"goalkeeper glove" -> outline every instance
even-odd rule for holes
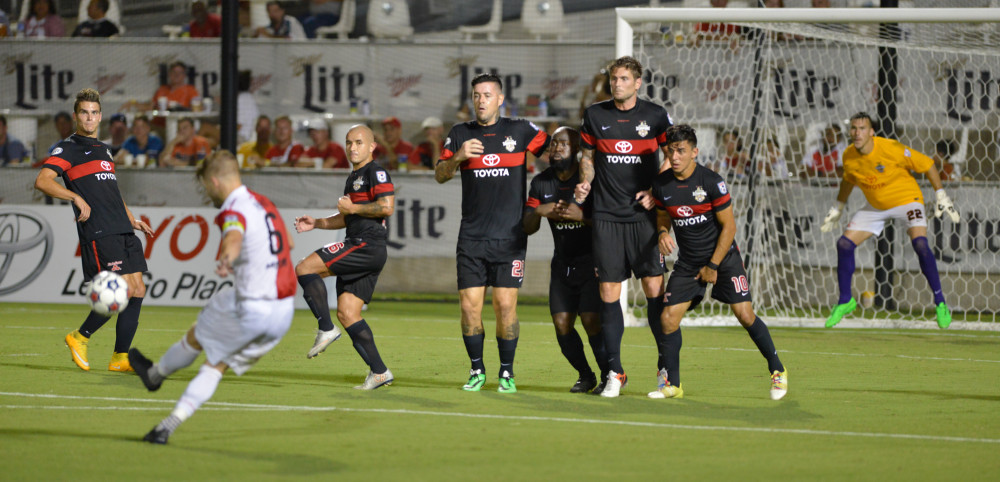
[[[936,190],[935,217],[940,218],[946,212],[953,223],[958,223],[960,220],[960,216],[956,209],[955,209],[951,200],[947,194],[943,189]]]
[[[826,216],[821,227],[821,232],[829,232],[833,230],[840,218],[842,211],[846,204],[841,202],[838,205],[831,207]]]

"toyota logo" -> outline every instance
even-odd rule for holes
[[[694,213],[692,208],[688,206],[681,206],[677,208],[677,214],[680,216],[685,217],[689,217],[693,215]]]
[[[623,154],[631,152],[632,146],[630,142],[626,141],[620,141],[615,144],[615,148],[618,152]]]
[[[110,163],[107,161],[101,161],[101,168],[106,171],[112,171],[112,167]]]
[[[54,236],[51,228],[42,216],[30,211],[7,209],[0,209],[0,295],[16,292],[36,279],[43,271],[51,256],[54,243]]]
[[[488,154],[490,155],[483,156],[482,159],[483,164],[488,167],[492,167],[498,165],[500,162],[500,156],[496,154]]]

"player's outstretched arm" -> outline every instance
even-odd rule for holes
[[[88,203],[78,194],[66,188],[55,180],[57,173],[51,169],[42,168],[36,178],[34,188],[51,197],[59,199],[71,201],[79,209],[80,214],[76,221],[81,222],[89,220],[91,209]]]
[[[848,181],[842,179],[837,198],[837,205],[831,207],[824,219],[821,228],[821,232],[830,232],[836,227],[841,216],[845,208],[847,201],[855,186]]]
[[[149,238],[153,237],[154,233],[150,226],[146,223],[140,219],[135,218],[132,212],[123,199],[123,206],[124,206],[131,225],[135,230],[139,230],[146,234]]]
[[[238,230],[233,230],[226,232],[220,244],[216,273],[221,277],[225,277],[229,274],[233,272],[232,264],[240,254],[243,237],[242,233]]]
[[[326,218],[315,218],[305,215],[295,218],[295,226],[296,232],[300,233],[309,231],[313,229],[342,229],[346,227],[344,217],[340,212]]]
[[[595,174],[593,160],[594,149],[586,149],[581,147],[580,151],[581,155],[579,166],[579,171],[580,181],[577,185],[574,192],[575,200],[579,203],[583,203],[589,194],[592,182]]]

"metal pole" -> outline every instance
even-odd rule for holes
[[[222,44],[220,65],[221,69],[220,129],[221,138],[219,147],[235,154],[236,150],[236,114],[238,87],[238,43],[239,27],[238,23],[239,7],[239,0],[222,0]]]
[[[896,129],[897,107],[896,96],[898,57],[895,47],[879,47],[878,89],[879,93],[876,117],[879,124],[878,134],[884,137],[894,139],[899,138]],[[877,238],[875,257],[875,278],[877,289],[875,304],[889,310],[896,310],[897,304],[893,296],[894,270],[894,260],[893,247],[896,236],[896,231],[893,223],[887,223],[882,235]],[[879,32],[881,39],[893,41],[901,39],[898,23],[881,23]],[[882,0],[880,6],[884,8],[898,8],[898,0]]]

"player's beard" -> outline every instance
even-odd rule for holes
[[[556,159],[552,160],[551,165],[555,170],[560,171],[567,171],[571,169],[572,165],[572,159],[568,157],[566,158]]]

